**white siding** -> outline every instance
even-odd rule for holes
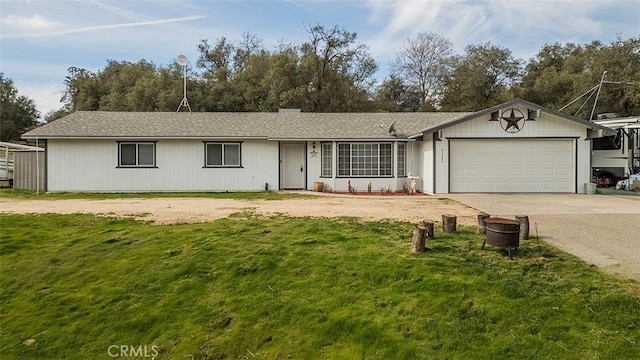
[[[574,138],[577,144],[575,165],[576,171],[575,187],[577,192],[584,193],[584,183],[591,182],[590,155],[590,142],[586,138],[586,128],[581,125],[548,114],[543,111],[541,117],[534,121],[527,121],[522,129],[516,133],[508,133],[504,131],[499,121],[490,121],[490,114],[470,120],[443,130],[443,136],[442,141],[435,141],[435,170],[436,176],[435,193],[449,193],[449,138],[462,139],[487,138],[497,141],[501,139],[536,138]],[[425,148],[424,171],[428,171],[429,161]],[[526,114],[526,107],[516,106],[519,110]],[[431,137],[427,133],[424,138]]]
[[[268,182],[270,190],[278,189],[278,143],[263,141],[243,141],[241,147],[242,168],[204,168],[204,142],[199,140],[158,140],[156,144],[156,168],[118,168],[118,148],[116,140],[62,140],[50,139],[48,143],[47,153],[48,191],[124,192],[167,191],[262,191]]]
[[[433,139],[431,134],[426,134],[422,142],[417,142],[416,147],[420,149],[419,151],[421,155],[421,164],[420,171],[415,174],[420,177],[420,179],[422,186],[422,191],[433,194],[435,192],[434,185],[434,148],[433,150],[434,144]]]
[[[449,159],[448,150],[449,152],[448,144],[448,140],[444,137],[439,141],[434,141],[434,150],[432,161],[434,161],[435,183],[435,193],[448,193],[448,183],[449,179],[448,174],[448,167]]]
[[[420,191],[424,191],[424,179],[422,178],[423,170],[423,159],[422,142],[416,141],[409,141],[407,145],[407,176],[417,176],[416,183],[416,190]],[[406,179],[409,184],[411,179]]]
[[[321,142],[317,141],[315,142],[311,141],[306,143],[307,153],[306,159],[307,165],[306,163],[307,189],[312,191],[314,188],[314,182],[325,182],[325,186],[327,191],[329,190],[330,184],[326,183],[328,179],[321,178],[321,163],[322,147]],[[335,170],[336,169],[332,169],[332,175]]]
[[[543,112],[541,117],[534,121],[526,121],[524,126],[518,133],[508,133],[503,130],[499,121],[489,121],[491,115],[487,115],[465,122],[444,130],[443,135],[448,138],[455,137],[475,137],[473,138],[483,137],[498,138],[496,137],[511,138],[515,138],[522,137],[526,138],[545,137],[563,137],[586,136],[586,128],[580,125],[548,114]],[[526,108],[519,108],[523,113],[526,114]]]

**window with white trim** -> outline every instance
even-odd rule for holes
[[[155,142],[118,142],[118,167],[156,167]]]
[[[403,142],[398,142],[397,147],[397,176],[400,177],[406,177],[406,151],[407,143]]]
[[[392,152],[392,143],[338,143],[338,176],[343,177],[389,177],[393,175]]]
[[[241,167],[241,143],[205,143],[205,167]]]
[[[332,143],[328,142],[321,143],[321,177],[332,177]]]

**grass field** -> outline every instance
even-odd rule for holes
[[[263,218],[248,212],[210,223],[162,226],[131,220],[81,215],[0,215],[0,296],[1,306],[0,359],[110,359],[109,349],[124,345],[164,359],[622,359],[640,358],[640,290],[639,283],[606,275],[567,254],[536,240],[524,241],[512,262],[497,248],[480,249],[482,239],[469,228],[459,228],[457,235],[436,232],[436,240],[428,243],[428,251],[417,256],[409,253],[412,224],[397,222],[362,222],[348,217],[337,220],[283,217]]]

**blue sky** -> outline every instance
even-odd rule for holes
[[[34,99],[42,114],[61,107],[60,101],[68,68],[73,66],[95,71],[104,68],[108,59],[135,62],[144,59],[160,65],[167,65],[179,54],[185,54],[194,64],[198,56],[197,45],[201,39],[209,39],[211,43],[223,36],[235,42],[246,32],[256,33],[263,40],[265,48],[272,49],[280,42],[300,44],[309,38],[304,25],[319,24],[329,27],[338,25],[358,34],[359,41],[367,45],[380,67],[375,77],[380,80],[388,75],[390,63],[407,38],[419,32],[434,32],[451,39],[458,53],[462,53],[465,45],[489,42],[510,49],[515,57],[528,60],[545,44],[572,42],[582,44],[597,40],[609,43],[619,35],[625,38],[640,36],[640,1],[636,0],[471,0],[465,1],[425,0],[73,0],[0,0],[0,72],[13,79],[20,93]]]

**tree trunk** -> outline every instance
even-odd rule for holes
[[[520,228],[519,239],[522,240],[528,240],[529,238],[529,220],[527,215],[516,215],[515,220],[519,222],[520,224]]]
[[[416,225],[414,229],[412,241],[411,251],[412,253],[416,253],[423,252],[425,249],[425,235],[426,227],[425,227],[421,225]]]
[[[454,232],[456,231],[457,223],[457,218],[455,215],[449,214],[443,214],[442,216],[443,232]]]
[[[434,221],[430,220],[423,220],[422,224],[426,229],[426,233],[425,235],[427,239],[433,239],[435,238],[434,231]]]
[[[491,216],[488,214],[479,214],[478,216],[477,214],[477,219],[478,223],[477,228],[477,233],[480,234],[486,234],[486,219],[487,219]]]

